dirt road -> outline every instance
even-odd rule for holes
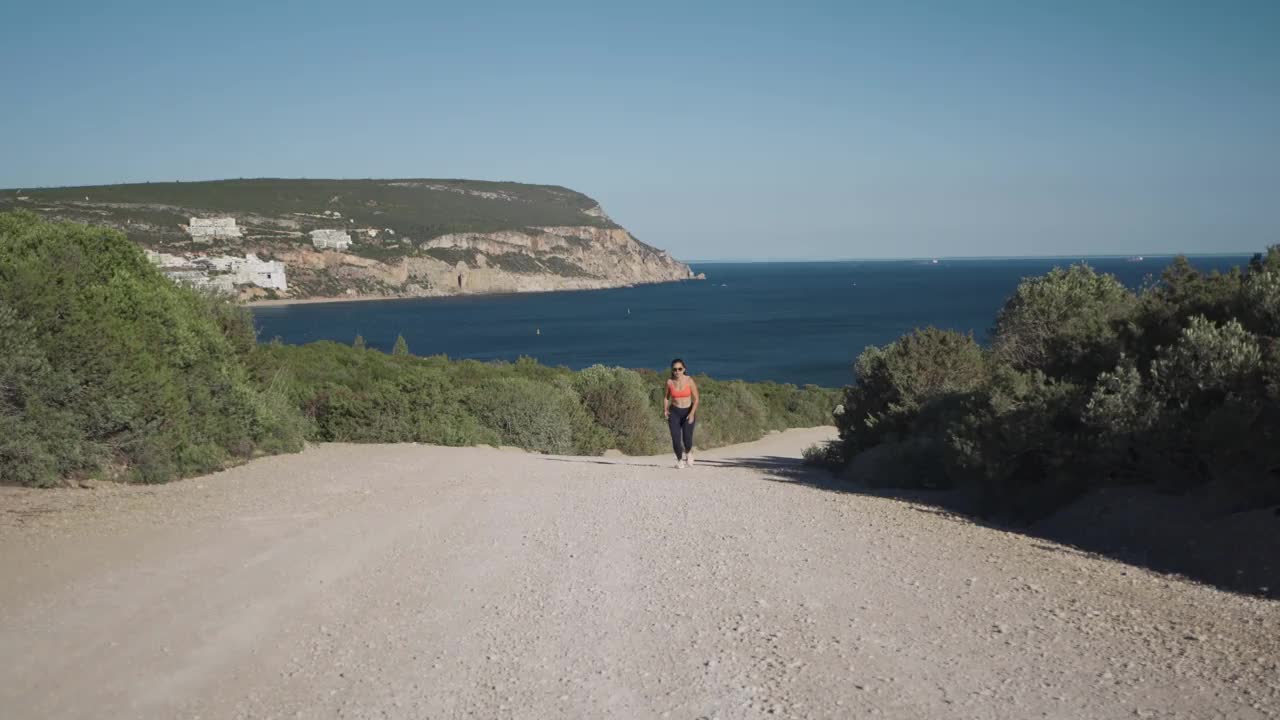
[[[0,714],[5,718],[589,718],[887,717],[892,718],[1259,718],[1280,716],[1280,603],[1233,595],[1022,536],[982,527],[902,501],[819,489],[797,481],[795,457],[828,430],[793,431],[706,455],[694,469],[677,470],[664,458],[554,458],[485,448],[325,445],[296,456],[266,458],[227,472],[161,487],[0,493]]]

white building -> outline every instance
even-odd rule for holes
[[[192,217],[188,226],[188,232],[195,242],[210,242],[214,240],[239,239],[242,234],[236,223],[236,219],[232,217],[206,218],[196,218]]]
[[[280,261],[267,261],[259,259],[255,254],[251,253],[244,257],[226,256],[211,256],[195,260],[193,264],[209,266],[211,279],[230,278],[231,285],[250,285],[283,291],[288,290],[284,264]]]
[[[349,235],[346,231],[331,229],[318,229],[310,232],[314,247],[318,249],[332,249],[340,251],[344,251],[351,246],[351,240]]]
[[[228,256],[203,256],[185,257],[147,251],[147,257],[161,268],[165,275],[175,280],[201,287],[211,287],[230,292],[238,285],[250,285],[287,292],[288,287],[284,263],[279,261],[264,261],[252,253],[244,257]]]

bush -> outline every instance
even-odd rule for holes
[[[837,471],[845,467],[846,461],[841,450],[841,444],[837,441],[816,444],[805,448],[802,453],[802,461],[804,465],[833,471]]]
[[[1202,317],[1192,318],[1189,326],[1175,345],[1162,349],[1151,370],[1157,395],[1167,406],[1192,411],[1202,410],[1211,405],[1218,405],[1229,395],[1262,393],[1262,352],[1258,341],[1235,320],[1218,325]]]
[[[14,349],[15,357],[5,362],[7,376],[24,375],[23,381],[8,380],[3,410],[8,431],[0,474],[26,484],[51,484],[72,473],[103,475],[110,468],[123,468],[127,479],[153,482],[215,469],[270,447],[299,449],[296,418],[283,418],[248,380],[243,356],[253,350],[253,327],[246,314],[228,298],[204,294],[168,281],[120,232],[80,225],[47,223],[28,213],[0,214],[0,306],[9,309],[0,326],[3,346]],[[13,447],[29,439],[29,450]]]
[[[639,374],[620,368],[612,368],[596,365],[576,373],[573,378],[573,386],[587,410],[598,424],[609,433],[608,444],[626,453],[634,455],[656,454],[662,450],[666,431],[659,415],[652,406]]]
[[[1039,371],[1052,378],[1086,382],[1093,380],[1100,372],[1114,368],[1121,354],[1123,333],[1136,308],[1136,297],[1113,276],[1097,273],[1087,265],[1075,265],[1065,270],[1056,268],[1045,276],[1023,280],[999,312],[993,332],[993,352],[996,360],[1024,372]]]
[[[1243,295],[1244,319],[1255,332],[1274,337],[1280,336],[1280,270],[1265,270],[1249,274],[1243,284]]]
[[[12,307],[0,304],[0,477],[4,482],[35,486],[48,486],[65,476],[96,467],[101,461],[100,448],[87,440],[80,427],[81,419],[76,412],[78,386],[69,375],[54,368],[35,343],[31,325],[20,318]]]
[[[750,383],[749,388],[765,406],[767,414],[767,426],[771,431],[797,427],[814,427],[834,424],[833,410],[840,395],[834,390],[813,385],[798,386],[770,382]]]
[[[403,335],[398,335],[394,344],[391,354],[394,356],[406,356],[410,354],[406,341]]]
[[[1161,348],[1170,346],[1176,342],[1193,317],[1204,317],[1216,323],[1245,316],[1241,307],[1242,275],[1238,269],[1224,274],[1216,272],[1205,274],[1196,269],[1183,257],[1177,257],[1162,274],[1160,282],[1142,294],[1135,315],[1135,323],[1127,330],[1125,343],[1129,355],[1135,359],[1141,371],[1147,370]]]
[[[551,388],[528,379],[516,377],[505,377],[480,388],[472,388],[466,403],[482,424],[496,430],[501,443],[539,452],[557,454],[571,454],[574,449],[573,427],[570,421],[579,405],[579,400],[568,387]]]
[[[1030,521],[1074,498],[1088,486],[1082,474],[1075,472],[1088,462],[1088,453],[1079,440],[1082,394],[1079,387],[1034,373],[1020,377],[1006,376],[977,391],[955,398],[964,411],[952,413],[959,419],[950,426],[945,450],[947,473],[950,484],[964,486],[975,492],[983,512]]]
[[[695,446],[703,449],[760,439],[769,425],[767,408],[743,381],[715,382],[704,377],[697,380],[699,389],[700,401],[694,438]]]
[[[324,341],[303,346],[272,345],[260,347],[253,364],[259,383],[274,388],[311,421],[306,435],[314,440],[356,442],[423,442],[444,445],[462,445],[497,442],[496,433],[483,427],[463,406],[465,394],[442,369],[448,364],[433,358],[398,357]]]
[[[1183,257],[1174,261],[1158,283],[1136,298],[1111,278],[1081,265],[1023,281],[1001,310],[987,357],[974,346],[937,331],[918,331],[882,348],[870,348],[857,359],[857,381],[846,389],[836,417],[843,444],[839,456],[848,476],[868,484],[914,487],[956,486],[975,492],[982,512],[1022,520],[1037,519],[1092,487],[1119,482],[1149,482],[1174,491],[1205,481],[1219,481],[1240,510],[1280,501],[1280,291],[1280,246],[1254,258],[1247,272],[1200,274]],[[819,463],[835,454],[815,449],[808,454]]]
[[[1136,366],[1131,362],[1125,362],[1112,371],[1101,373],[1084,408],[1083,421],[1102,437],[1117,440],[1123,440],[1149,431],[1157,420],[1159,408],[1144,382]]]
[[[1280,461],[1276,451],[1274,418],[1267,397],[1264,357],[1260,341],[1234,320],[1218,325],[1202,317],[1193,318],[1176,344],[1161,350],[1151,369],[1153,393],[1162,410],[1161,435],[1174,440],[1172,449],[1163,447],[1171,443],[1162,441],[1156,450],[1164,450],[1182,462],[1166,470],[1176,484],[1185,484],[1235,471],[1242,464],[1263,472],[1272,462]]]
[[[836,419],[845,454],[849,458],[886,440],[898,440],[909,432],[923,405],[941,395],[969,392],[981,385],[986,371],[983,353],[971,336],[951,331],[929,328],[915,331],[882,348],[869,348],[856,360],[856,382],[845,389],[841,412]]]

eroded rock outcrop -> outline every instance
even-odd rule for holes
[[[277,254],[293,271],[294,283],[342,289],[333,296],[425,296],[591,289],[696,279],[689,267],[662,251],[639,242],[624,229],[564,226],[489,233],[458,233],[439,236],[419,244],[423,253],[384,262],[346,252],[300,248]],[[310,296],[327,296],[325,292],[313,292]]]

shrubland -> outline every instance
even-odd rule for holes
[[[391,354],[368,349],[360,337],[351,346],[327,341],[297,347],[258,342],[250,314],[234,301],[171,282],[147,261],[141,249],[115,230],[78,224],[45,222],[29,212],[0,213],[0,482],[43,487],[91,477],[155,483],[223,468],[258,455],[301,450],[305,441],[418,442],[446,445],[512,445],[538,452],[595,455],[613,447],[633,455],[663,452],[668,442],[661,416],[662,379],[657,372],[597,366],[578,371],[544,366],[531,359],[493,363],[413,356],[402,337]],[[768,383],[725,382],[699,376],[703,402],[699,448],[758,438],[770,430],[829,423],[837,390]]]
[[[249,363],[259,385],[276,384],[303,416],[308,440],[356,442],[423,442],[446,445],[509,445],[546,453],[596,455],[611,448],[638,455],[662,453],[670,442],[661,415],[663,384],[658,372],[594,366],[578,371],[542,365],[527,357],[512,363],[454,360],[441,356],[389,355],[357,345],[319,342],[300,346],[271,343],[260,345]],[[772,430],[829,423],[837,391],[820,387],[719,381],[699,376],[702,405],[697,443],[701,449],[755,439]]]
[[[0,214],[0,475],[7,481],[39,486],[81,476],[104,476],[148,482],[208,471],[254,455],[301,449],[303,439],[301,417],[285,401],[276,384],[254,384],[244,362],[256,349],[252,319],[232,302],[171,283],[145,259],[142,250],[117,231],[80,225],[46,223],[27,213]]]
[[[969,336],[927,327],[885,346],[868,348],[855,362],[856,381],[845,389],[837,412],[838,442],[807,452],[808,461],[834,468],[875,485],[958,488],[972,493],[985,514],[1020,520],[1033,520],[1087,491],[1105,485],[1142,483],[1175,492],[1215,483],[1242,509],[1280,502],[1280,247],[1273,247],[1243,268],[1226,273],[1203,273],[1179,257],[1154,284],[1136,293],[1084,264],[1024,280],[998,313],[988,347],[982,348]]]

